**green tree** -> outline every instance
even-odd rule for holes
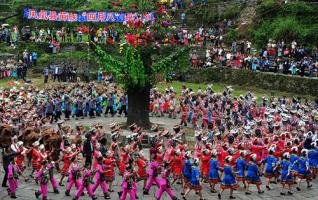
[[[127,120],[127,125],[134,123],[145,128],[149,128],[151,124],[149,118],[150,89],[156,84],[156,75],[159,74],[166,76],[174,70],[174,62],[178,60],[179,55],[184,54],[187,50],[187,48],[174,48],[174,50],[171,54],[172,48],[165,47],[161,49],[145,48],[136,48],[130,45],[126,45],[122,54],[120,55],[124,56],[124,59],[116,59],[100,47],[95,48],[99,58],[100,64],[104,66],[106,71],[111,73],[115,76],[118,83],[122,84],[128,95],[128,108],[129,110]],[[161,55],[156,61],[152,58]],[[170,52],[170,56],[166,54]]]
[[[108,53],[100,46],[96,46],[96,51],[100,64],[105,67],[105,71],[111,73],[115,76],[117,82],[123,86],[128,95],[128,110],[127,125],[135,123],[144,128],[149,128],[151,124],[149,118],[150,89],[156,84],[156,75],[160,74],[165,77],[179,66],[178,61],[182,55],[187,54],[187,48],[173,45],[164,41],[170,38],[169,35],[174,33],[174,27],[169,24],[169,16],[161,14],[165,13],[161,7],[157,13],[155,21],[146,23],[141,26],[132,21],[127,23],[124,32],[126,31],[125,42],[119,46],[118,50],[120,53],[118,58]]]

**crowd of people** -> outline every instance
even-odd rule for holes
[[[304,180],[308,189],[312,187],[312,182],[318,170],[318,101],[314,102],[297,98],[289,99],[285,97],[268,99],[264,96],[260,101],[251,93],[237,97],[233,96],[231,87],[227,87],[223,93],[215,93],[211,84],[196,92],[184,86],[178,99],[173,88],[168,88],[162,93],[153,87],[150,97],[150,110],[155,116],[167,115],[180,119],[180,124],[175,125],[171,130],[154,125],[148,132],[134,124],[129,126],[128,134],[124,134],[122,128],[116,123],[109,124],[109,133],[100,124],[96,124],[87,129],[77,122],[74,128],[66,125],[61,115],[65,114],[64,120],[69,120],[72,114],[78,117],[101,115],[105,98],[107,100],[105,114],[114,115],[114,110],[118,110],[116,102],[121,102],[120,110],[126,114],[128,110],[126,94],[120,91],[120,100],[116,101],[117,86],[99,86],[92,83],[86,84],[78,84],[52,87],[42,90],[26,85],[19,88],[4,89],[0,91],[1,111],[1,146],[5,149],[3,153],[3,165],[5,172],[2,186],[6,187],[9,182],[8,194],[12,198],[16,198],[16,191],[21,190],[17,185],[22,178],[28,181],[29,177],[26,173],[31,172],[30,177],[37,185],[39,189],[35,191],[35,198],[48,199],[48,184],[52,184],[55,193],[59,193],[65,182],[65,177],[69,177],[64,194],[69,197],[75,184],[75,192],[74,199],[79,199],[85,189],[92,199],[96,199],[95,193],[100,185],[105,199],[110,199],[114,180],[121,177],[122,182],[121,189],[117,191],[120,199],[124,200],[129,194],[131,199],[138,199],[138,189],[143,191],[142,195],[148,195],[151,188],[156,187],[155,199],[160,199],[165,191],[173,199],[180,197],[186,200],[192,190],[202,200],[202,191],[208,188],[221,199],[225,190],[230,190],[230,199],[235,199],[234,193],[243,185],[246,196],[251,194],[251,185],[256,185],[258,194],[264,193],[263,184],[268,191],[278,186],[272,183],[281,182],[281,195],[292,195],[295,187],[298,192],[306,189],[301,185]],[[190,123],[194,129],[194,144],[187,142],[185,134]],[[142,143],[147,136],[150,148],[147,155]],[[106,134],[110,135],[111,141],[106,141]],[[57,173],[60,173],[60,181],[56,181]],[[107,90],[107,97],[102,96]]]
[[[1,79],[9,77],[15,78],[16,80],[21,79],[26,80],[27,73],[28,69],[32,68],[32,66],[36,66],[37,62],[37,53],[35,52],[30,53],[25,49],[22,54],[20,57],[20,55],[16,56],[17,55],[1,56],[4,57],[0,59],[0,79]]]
[[[17,79],[21,79],[26,80],[27,72],[28,69],[25,63],[24,64],[22,60],[19,60],[18,62],[14,59],[8,59],[4,60],[1,60],[0,63],[0,79],[2,79],[10,77]]]
[[[207,47],[205,51],[205,55],[198,55],[197,51],[192,52],[190,56],[193,68],[204,67],[211,67],[217,65],[234,68],[242,68],[254,71],[258,70],[264,72],[271,72],[303,76],[312,77],[316,77],[318,66],[317,56],[318,54],[316,46],[310,50],[304,46],[298,44],[294,40],[291,44],[287,44],[283,41],[276,42],[272,40],[269,41],[267,47],[265,47],[258,52],[251,47],[251,42],[247,40],[240,41],[242,42],[233,41],[230,49],[221,46],[215,45],[211,47]]]

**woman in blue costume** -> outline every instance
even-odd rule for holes
[[[298,169],[298,165],[294,165],[295,162],[299,159],[298,152],[298,148],[299,147],[295,146],[294,147],[293,146],[291,150],[290,161],[292,166],[291,171],[292,174],[294,179],[294,183],[296,183],[296,178]]]
[[[307,149],[303,149],[301,152],[301,157],[293,164],[298,166],[297,177],[298,177],[297,184],[297,191],[301,191],[300,186],[302,180],[305,179],[307,183],[307,188],[311,188],[313,186],[310,184],[311,180],[311,174],[309,164],[308,155],[308,151]]]
[[[281,169],[281,182],[282,186],[280,194],[282,195],[286,195],[284,191],[285,189],[285,185],[288,185],[288,194],[290,195],[294,194],[290,191],[292,190],[292,186],[294,182],[294,180],[293,176],[291,172],[291,169],[292,165],[290,161],[290,156],[288,152],[287,152],[283,154],[283,160],[280,161],[279,165]]]
[[[216,193],[215,186],[217,184],[220,182],[219,172],[218,171],[222,169],[219,164],[218,160],[217,159],[217,153],[215,149],[214,151],[212,151],[210,163],[210,170],[208,178],[209,180],[211,191],[211,193]]]
[[[191,179],[192,163],[190,159],[191,159],[191,153],[189,152],[188,151],[185,155],[184,167],[183,172],[183,187],[184,189],[182,193],[180,194],[184,195],[184,193],[187,187],[189,187],[189,186]]]
[[[269,155],[263,159],[263,163],[265,164],[265,173],[264,175],[267,179],[266,188],[271,191],[270,184],[271,179],[276,177],[277,160],[275,156],[273,155],[275,151],[275,147],[271,147],[269,150]]]
[[[114,116],[117,112],[117,92],[116,90],[113,94],[113,108]]]
[[[202,196],[202,191],[201,193],[202,187],[200,181],[200,173],[199,164],[199,160],[200,159],[196,158],[193,163],[191,174],[191,180],[189,186],[185,192],[186,193],[182,196],[184,200],[186,200],[186,196],[191,190],[195,190],[196,194],[198,194],[200,198],[200,200],[204,200]]]
[[[99,93],[96,99],[96,114],[98,117],[101,116],[102,110],[102,105],[103,97],[102,97],[101,93]]]
[[[256,163],[256,159],[257,155],[256,154],[252,154],[250,157],[250,162],[248,163],[247,178],[247,186],[245,194],[250,196],[251,192],[249,189],[251,184],[255,184],[258,190],[258,193],[261,194],[265,192],[260,189],[260,185],[262,184],[260,177],[261,173],[257,164]]]
[[[232,160],[232,156],[227,156],[225,159],[225,164],[223,170],[224,176],[221,183],[221,190],[219,194],[218,193],[218,198],[221,199],[221,196],[224,190],[226,189],[230,189],[230,199],[235,199],[235,197],[233,195],[233,190],[237,189],[239,186],[236,181],[234,172],[235,173],[230,165],[230,164]]]
[[[311,144],[311,148],[308,152],[309,165],[311,170],[312,176],[314,178],[315,178],[318,171],[318,150],[316,146],[317,146],[316,142],[314,142]]]
[[[237,175],[236,176],[236,180],[237,182],[241,181],[243,183],[245,190],[246,188],[246,170],[247,166],[246,157],[247,152],[245,151],[241,151],[240,154],[240,158],[237,159],[236,164],[236,171]]]

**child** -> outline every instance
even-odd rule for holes
[[[146,161],[147,161],[145,157],[144,157],[140,152],[137,160],[137,164],[138,168],[137,173],[138,181],[144,180],[143,181],[143,189],[145,188],[147,180],[147,173],[146,168],[147,164]]]
[[[15,163],[14,158],[9,165],[8,168],[8,176],[9,188],[7,189],[8,193],[9,196],[14,199],[17,198],[16,195],[16,191],[18,187],[18,173],[20,173],[20,172],[16,164]]]
[[[110,198],[107,187],[106,183],[105,172],[105,165],[103,165],[103,157],[99,157],[97,160],[98,163],[96,171],[96,179],[95,183],[92,189],[94,193],[99,185],[100,187],[101,185],[102,190],[104,194],[104,198],[106,199],[110,199]]]
[[[162,173],[162,179],[160,181],[160,187],[156,194],[155,195],[156,200],[160,200],[163,193],[166,191],[172,200],[177,200],[177,198],[173,192],[171,186],[170,182],[168,178],[170,173],[169,163],[165,162],[164,165],[164,169]]]
[[[78,165],[76,157],[74,157],[71,159],[72,165],[71,163],[70,169],[69,178],[68,176],[69,181],[66,188],[65,194],[66,196],[70,196],[70,191],[75,183],[76,188],[79,189],[80,185],[80,179],[79,181],[80,175],[80,169]]]
[[[41,194],[42,196],[42,200],[47,200],[48,190],[49,172],[50,171],[46,168],[47,162],[47,160],[43,160],[42,162],[42,166],[40,170],[38,171],[37,176],[38,181],[40,181],[40,190],[36,191],[35,194],[36,198],[38,199]]]
[[[157,157],[156,158],[156,154],[153,154],[152,158],[152,162],[150,162],[149,166],[148,175],[148,179],[143,193],[144,195],[148,195],[149,193],[149,191],[153,183],[155,182],[158,187],[160,187],[160,183],[158,177],[158,171],[160,166],[159,165],[156,161]]]
[[[76,193],[76,196],[72,199],[74,200],[78,200],[79,198],[83,193],[84,189],[86,189],[89,195],[92,199],[92,200],[96,200],[97,198],[94,194],[90,185],[91,181],[91,178],[93,175],[92,171],[90,169],[90,165],[91,164],[87,163],[84,165],[84,169],[80,171],[83,171],[83,176],[80,182],[80,185]]]
[[[105,175],[106,182],[109,184],[109,192],[113,192],[112,188],[112,184],[115,179],[115,171],[114,169],[115,165],[115,161],[113,157],[112,156],[111,152],[110,151],[106,153],[105,159],[104,163],[106,168],[104,169],[106,170]]]
[[[67,147],[64,154],[63,158],[63,162],[64,164],[62,169],[61,174],[62,175],[59,183],[60,186],[64,186],[63,183],[63,181],[64,177],[68,175],[69,168],[72,162],[73,161],[71,161],[73,157],[74,157],[77,152],[71,153],[72,152],[72,148],[71,147]]]
[[[126,172],[124,174],[124,180],[122,184],[122,192],[119,192],[120,200],[126,200],[127,194],[128,192],[131,200],[136,200],[136,185],[135,174],[132,166],[130,165],[129,164],[126,168]]]

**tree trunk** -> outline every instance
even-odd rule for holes
[[[131,125],[131,124],[135,123],[139,126],[145,128],[143,129],[148,129],[152,126],[151,125],[149,117],[149,112],[150,92],[150,86],[146,86],[142,88],[128,88],[127,92],[128,94],[128,109],[127,126]]]

